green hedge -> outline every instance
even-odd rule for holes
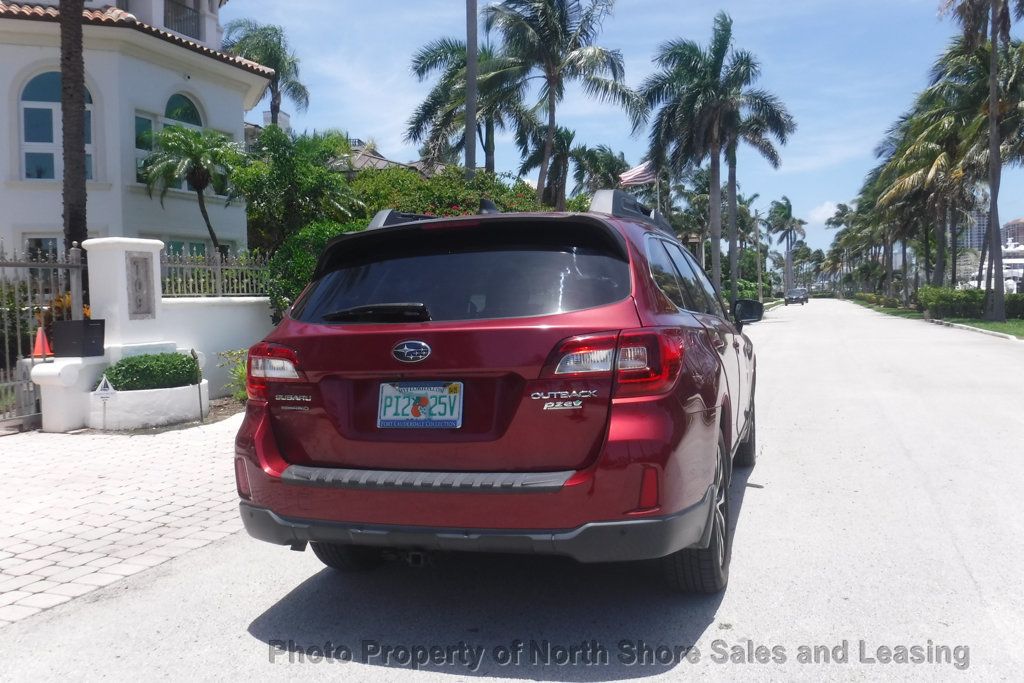
[[[197,361],[190,356],[176,353],[164,353],[160,354],[149,354],[126,357],[106,369],[105,375],[115,390],[122,391],[141,390],[187,386],[197,384],[200,376]]]
[[[932,286],[922,286],[918,292],[918,308],[923,311],[927,311],[930,316],[937,319],[950,318],[982,318],[984,314],[985,291],[977,289],[957,290]],[[1008,319],[1024,319],[1024,293],[1006,295],[1006,314]]]
[[[861,301],[877,306],[888,308],[900,308],[902,304],[898,298],[885,296],[880,294],[866,293],[861,292],[854,295],[854,299]]]

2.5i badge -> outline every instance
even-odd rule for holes
[[[596,397],[598,393],[597,390],[589,390],[577,391],[559,391],[535,392],[531,394],[531,400],[544,400],[543,410],[575,410],[583,408],[583,399]]]

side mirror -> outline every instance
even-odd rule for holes
[[[733,319],[737,325],[741,326],[745,324],[758,322],[763,319],[764,309],[764,305],[757,301],[749,299],[737,299],[733,305]]]

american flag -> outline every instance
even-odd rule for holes
[[[650,184],[655,182],[657,177],[657,173],[651,162],[648,161],[640,165],[625,172],[620,175],[620,186],[626,187]]]

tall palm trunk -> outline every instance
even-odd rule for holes
[[[221,254],[221,247],[210,220],[206,206],[205,200],[204,191],[197,188],[196,191],[200,211],[205,223],[216,253],[219,257]]]
[[[956,288],[957,284],[957,267],[958,215],[956,203],[950,205],[949,223],[950,239],[950,254],[949,258],[950,264],[950,278],[949,283],[951,288]]]
[[[1000,138],[998,126],[999,98],[999,11],[1002,0],[990,0],[991,41],[989,75],[989,177],[990,193],[989,236],[990,264],[995,276],[991,294],[988,298],[985,314],[986,320],[1005,321],[1005,288],[1002,263],[1002,244],[998,211],[998,200],[1001,178],[1001,165]]]
[[[730,304],[734,303],[738,297],[738,269],[739,263],[737,243],[737,186],[735,150],[727,154],[728,178],[728,231],[729,249],[728,253],[730,278]]]
[[[758,301],[763,303],[762,267],[761,258],[760,225],[755,225],[756,237],[755,243],[756,249],[757,277]]]
[[[556,94],[553,86],[554,76],[548,76],[548,121],[545,139],[545,143],[538,176],[537,191],[537,200],[544,203],[549,165],[553,151],[556,128]]]
[[[484,141],[485,161],[485,170],[489,173],[494,173],[496,168],[495,157],[495,122],[493,116],[488,116],[485,121]]]
[[[721,212],[721,189],[720,174],[721,154],[720,143],[716,140],[711,143],[710,167],[709,210],[712,269],[712,281],[716,290],[721,293],[721,239],[722,235]]]
[[[989,239],[983,240],[980,256],[977,280],[977,285],[979,289],[984,287],[982,279],[984,275],[984,268],[987,256]]]
[[[71,248],[74,242],[83,242],[87,237],[87,204],[85,144],[85,102],[83,25],[84,0],[60,0],[60,35],[61,97],[63,172],[63,225],[65,249]]]
[[[922,229],[924,245],[924,260],[925,280],[926,284],[932,284],[931,258],[930,229],[927,222],[922,222]]]
[[[901,241],[901,253],[902,275],[902,302],[904,306],[908,306],[909,300],[908,262],[907,245],[905,237]]]
[[[940,287],[944,285],[946,254],[946,214],[945,205],[939,202],[936,212],[935,234],[936,242],[936,252],[935,265],[933,273],[933,280],[932,284]]]
[[[271,83],[270,90],[271,94],[270,101],[271,124],[277,127],[278,123],[282,100],[282,94],[275,80]]]
[[[477,128],[478,48],[478,23],[477,0],[466,0],[467,48],[466,73],[465,140],[465,156],[466,178],[472,180],[476,167],[476,137],[469,132]]]

